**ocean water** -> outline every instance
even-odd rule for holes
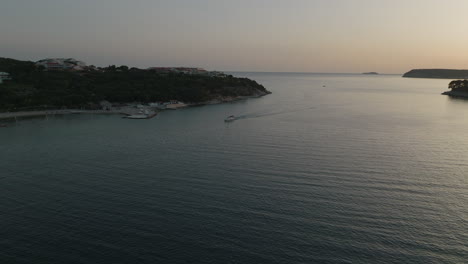
[[[393,75],[366,76],[362,75],[252,73],[235,73],[257,80],[274,93],[257,99],[164,112],[152,120],[126,120],[118,116],[74,115],[22,120],[6,128],[0,128],[0,263],[426,263],[468,263],[468,101],[441,96],[450,80],[408,79]],[[240,119],[227,125],[222,119],[232,114]]]

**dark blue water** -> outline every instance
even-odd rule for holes
[[[274,93],[266,97],[228,104],[208,106],[165,112],[150,120],[126,120],[116,116],[78,115],[41,119],[20,120],[17,125],[0,129],[0,263],[467,263],[468,256],[468,101],[451,99],[440,94],[447,86],[448,80],[404,79],[396,76],[237,73],[257,80]],[[222,120],[231,113],[242,118],[227,125]]]

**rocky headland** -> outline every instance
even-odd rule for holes
[[[12,59],[0,58],[0,72],[8,73],[9,79],[0,84],[0,113],[12,112],[41,111],[63,109],[102,110],[101,101],[111,102],[112,106],[118,105],[122,106],[132,104],[150,105],[151,103],[180,102],[188,106],[228,102],[247,98],[264,96],[270,93],[264,86],[251,79],[237,77],[217,72],[211,72],[198,74],[183,72],[160,71],[159,69],[146,69],[130,68],[126,66],[117,66],[100,67],[80,65],[80,67],[70,67],[63,69],[48,69],[37,63],[29,61],[21,61]]]
[[[444,92],[441,94],[450,96],[452,97],[467,98],[468,98],[468,80],[464,79],[466,80],[455,80],[449,83],[449,84],[448,88],[452,90]]]

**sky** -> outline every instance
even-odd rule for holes
[[[97,66],[120,65],[143,68],[153,66],[185,66],[202,67],[210,70],[282,72],[329,72],[352,73],[375,71],[382,73],[403,73],[414,68],[441,68],[468,69],[468,0],[231,0],[75,0],[0,0],[0,57],[34,61],[45,58],[72,57]]]

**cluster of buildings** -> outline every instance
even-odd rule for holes
[[[77,60],[72,58],[48,58],[50,59],[45,59],[37,61],[35,65],[44,67],[47,70],[73,70],[77,71],[84,70],[86,67],[86,63]]]
[[[180,67],[151,67],[146,70],[148,70],[160,73],[175,73],[194,74],[199,75],[208,73],[208,71],[202,68],[198,68]]]
[[[187,107],[188,105],[182,102],[175,100],[169,100],[171,101],[163,102],[157,102],[149,103],[149,106],[156,109],[162,110],[166,109],[171,110],[175,110],[181,108]]]
[[[179,73],[193,75],[201,75],[222,77],[226,75],[225,74],[221,72],[215,71],[208,71],[202,68],[179,67],[151,67],[146,70],[148,70],[153,71],[159,73],[165,74],[170,73]]]
[[[92,69],[96,70],[97,68],[93,66],[87,66],[85,62],[81,61],[71,58],[50,58],[46,59],[43,59],[36,62],[36,66],[41,66],[45,68],[45,70],[66,70],[79,71],[88,69]],[[146,70],[162,74],[173,73],[178,73],[192,75],[201,75],[215,77],[223,77],[227,76],[222,72],[214,71],[208,71],[202,68],[182,67],[151,67]]]
[[[4,80],[11,80],[10,74],[5,72],[0,72],[0,84],[3,83]]]
[[[157,110],[175,110],[181,108],[187,107],[189,105],[177,100],[172,100],[164,102],[153,102],[146,105],[138,103],[123,104],[119,103],[112,103],[106,100],[99,102],[99,105],[100,109],[108,111],[115,110],[119,110],[123,109],[134,108],[142,110],[148,109]]]

